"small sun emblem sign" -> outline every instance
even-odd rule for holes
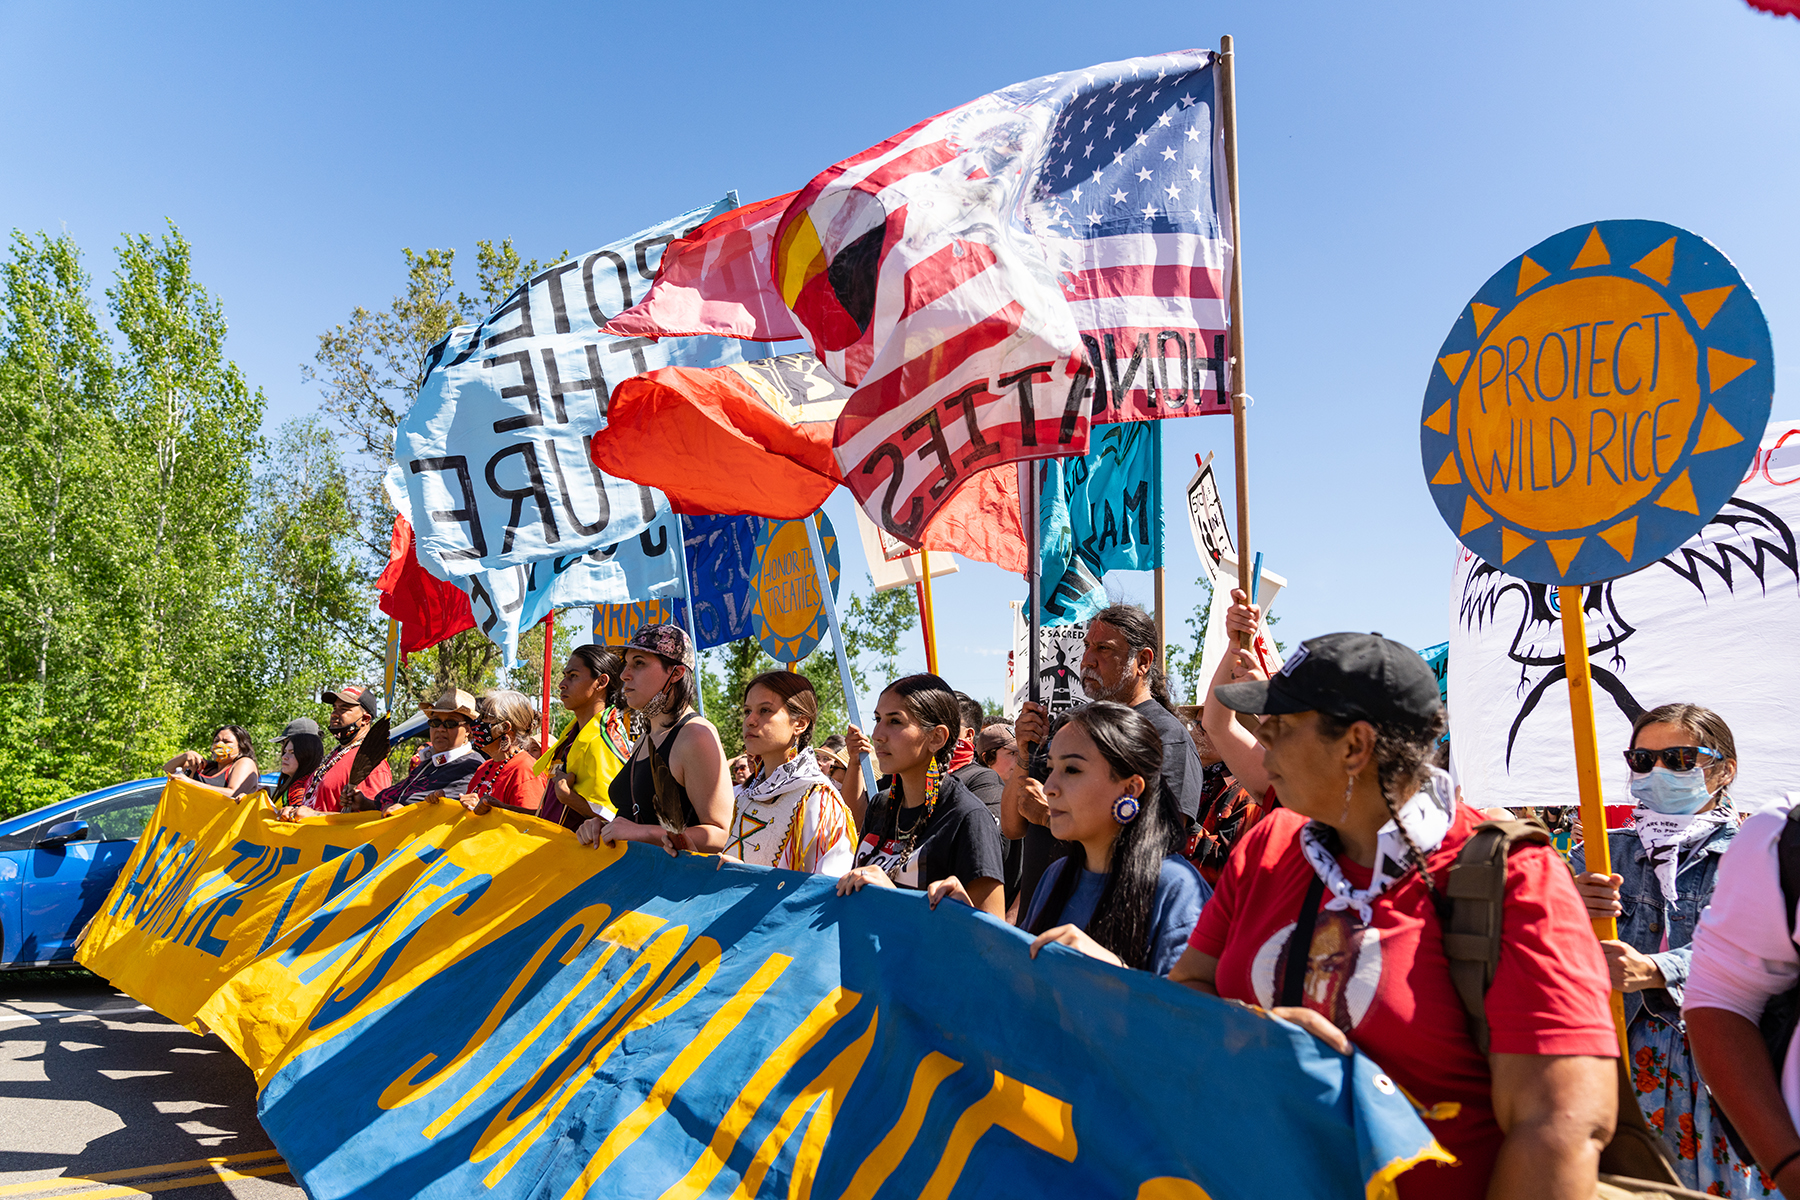
[[[752,593],[752,622],[763,650],[778,662],[794,665],[810,655],[828,631],[828,618],[804,521],[766,521],[756,552],[757,583]],[[839,590],[840,562],[837,538],[829,520],[822,511],[815,514],[833,596]]]
[[[1718,249],[1692,233],[1659,222],[1629,220],[1580,225],[1542,241],[1491,277],[1460,314],[1433,365],[1423,407],[1421,450],[1430,490],[1444,519],[1467,548],[1512,576],[1550,585],[1587,585],[1631,573],[1668,554],[1694,534],[1731,496],[1752,460],[1771,409],[1774,379],[1771,338],[1761,308],[1734,266]]]

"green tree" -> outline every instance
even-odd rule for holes
[[[227,719],[241,720],[256,708],[255,632],[240,621],[247,514],[265,400],[225,355],[226,322],[220,305],[192,275],[191,247],[172,224],[158,241],[147,235],[128,236],[120,250],[116,283],[106,293],[123,345],[119,367],[118,442],[123,473],[113,482],[133,517],[119,531],[133,568],[121,606],[132,621],[119,644],[120,676],[134,690],[120,707],[128,714],[115,751],[121,771],[148,770],[184,744],[194,744]]]

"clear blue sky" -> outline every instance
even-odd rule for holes
[[[1549,234],[1590,219],[1648,217],[1694,229],[1730,254],[1761,298],[1784,370],[1800,342],[1800,22],[1761,16],[1737,0],[1387,4],[1018,3],[577,5],[52,5],[0,1],[0,227],[73,232],[104,279],[121,232],[155,231],[172,218],[194,244],[198,275],[226,305],[232,355],[270,398],[270,427],[316,402],[299,373],[322,332],[359,304],[384,305],[402,284],[400,248],[455,247],[471,260],[475,239],[511,236],[527,256],[581,251],[737,189],[746,201],[794,189],[823,167],[926,116],[1018,79],[1134,55],[1238,39],[1253,538],[1293,588],[1277,605],[1285,640],[1346,628],[1376,629],[1419,647],[1445,639],[1453,541],[1426,494],[1415,431],[1432,358],[1462,304],[1503,262]],[[1000,696],[1016,578],[968,564],[937,590],[943,673],[976,696]],[[1197,451],[1231,457],[1228,419],[1170,421],[1165,475],[1176,504]],[[1192,610],[1198,564],[1178,508],[1170,509],[1171,615]],[[853,547],[852,513],[843,492],[828,509]],[[1114,576],[1128,597],[1149,601],[1149,576]]]

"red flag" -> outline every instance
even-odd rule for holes
[[[1021,522],[1016,463],[976,471],[941,508],[925,528],[922,540],[924,550],[951,551],[973,560],[991,563],[1009,572],[1023,575],[1028,569],[1028,551]]]
[[[664,491],[675,511],[686,514],[752,515],[795,520],[815,512],[841,480],[832,450],[832,429],[849,391],[823,371],[812,354],[797,354],[715,368],[665,368],[621,381],[610,394],[606,428],[591,439],[591,460],[604,472]]]
[[[429,574],[419,563],[414,552],[414,532],[405,517],[397,514],[391,537],[389,561],[375,583],[379,593],[378,609],[401,623],[401,652],[407,655],[434,646],[461,631],[475,627],[469,597],[453,585]]]
[[[770,263],[775,229],[793,193],[733,209],[703,224],[666,248],[654,283],[646,299],[607,322],[607,331],[615,335],[648,337],[714,335],[746,340],[777,341],[802,338],[802,332],[770,283]]]

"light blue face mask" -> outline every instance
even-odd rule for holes
[[[1704,767],[1699,765],[1685,772],[1671,771],[1659,765],[1646,774],[1632,773],[1628,790],[1634,801],[1656,812],[1667,815],[1691,815],[1703,809],[1713,798],[1706,785]]]

